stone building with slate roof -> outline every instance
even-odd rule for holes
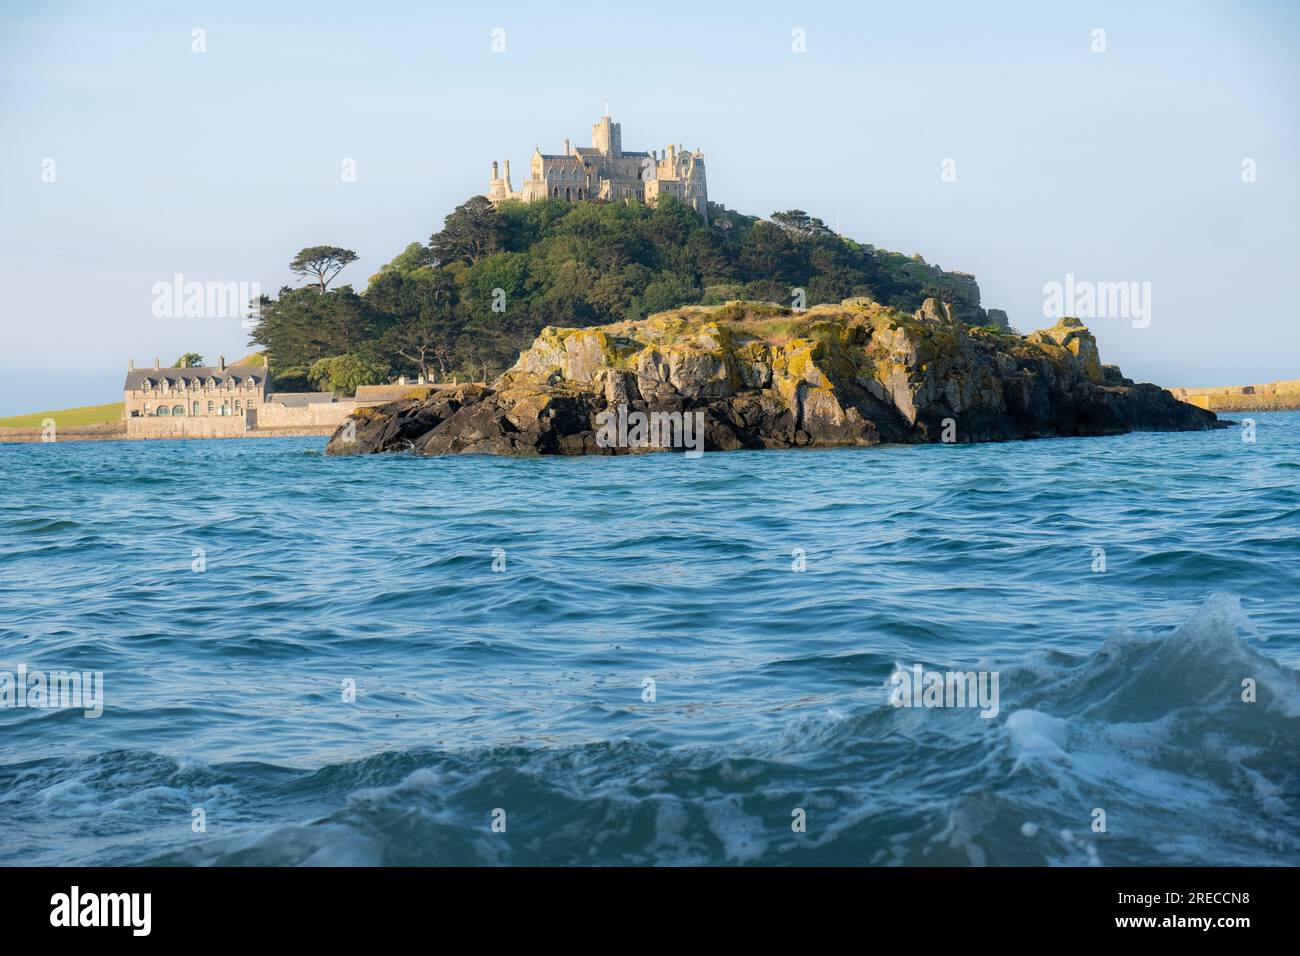
[[[187,368],[163,368],[156,359],[152,369],[136,369],[132,360],[124,384],[124,415],[125,419],[155,417],[220,417],[243,416],[267,401],[271,382],[269,367],[258,365],[227,366],[223,356],[218,365]]]

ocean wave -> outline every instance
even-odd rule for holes
[[[1000,668],[1001,716],[987,721],[971,710],[891,708],[882,689],[856,710],[793,718],[776,737],[744,747],[663,745],[622,739],[579,745],[519,745],[458,750],[418,749],[387,752],[313,771],[244,763],[211,766],[146,752],[117,751],[79,760],[48,759],[0,768],[0,817],[27,826],[50,814],[85,822],[96,847],[89,862],[144,862],[169,865],[776,864],[947,865],[1293,863],[1300,846],[1296,801],[1300,790],[1300,678],[1258,651],[1253,626],[1231,595],[1215,595],[1176,628],[1148,633],[1117,629],[1087,656],[1045,652]],[[193,834],[186,825],[193,806],[206,811],[207,831]],[[1246,677],[1257,687],[1254,703],[1242,699]],[[168,849],[141,857],[141,847],[160,842]],[[803,834],[790,826],[800,812],[808,824]],[[52,862],[76,862],[75,847]],[[876,662],[847,659],[865,671]]]

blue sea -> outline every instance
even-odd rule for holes
[[[102,711],[20,705],[16,684],[0,717],[0,864],[1236,865],[1300,863],[1300,414],[1260,414],[1253,444],[1241,430],[975,445],[546,459],[325,457],[322,438],[0,445],[0,672],[102,672]],[[966,706],[893,706],[894,675],[922,670],[997,675],[997,715]]]

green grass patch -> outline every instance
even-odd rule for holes
[[[118,402],[101,405],[79,407],[61,410],[40,412],[4,418],[0,418],[0,427],[19,428],[40,428],[44,419],[49,418],[53,419],[58,427],[69,427],[95,425],[121,421],[125,403]]]

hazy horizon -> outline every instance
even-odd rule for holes
[[[852,238],[977,275],[985,308],[1003,308],[1020,331],[1044,327],[1044,284],[1068,280],[1150,283],[1151,324],[1140,329],[1126,319],[1089,320],[1104,359],[1138,380],[1195,387],[1300,378],[1300,331],[1273,290],[1300,253],[1297,179],[1300,14],[1280,3],[1093,4],[1041,9],[1028,2],[981,10],[965,5],[732,4],[665,17],[572,2],[563,25],[536,22],[536,6],[503,2],[465,12],[408,3],[318,4],[289,10],[235,1],[177,10],[158,2],[115,13],[84,2],[0,12],[0,264],[7,348],[0,362],[0,415],[119,400],[127,363],[168,362],[185,351],[234,360],[253,350],[238,319],[155,319],[153,286],[180,273],[186,280],[258,283],[268,295],[295,281],[286,265],[304,245],[343,244],[361,256],[339,279],[357,287],[412,241],[426,241],[454,206],[486,190],[490,161],[511,159],[517,187],[534,146],[557,153],[564,138],[584,146],[607,98],[627,150],[699,146],[706,156],[710,200],[755,216],[800,207]],[[495,29],[504,30],[505,52],[492,52]],[[205,52],[193,52],[195,29],[204,30]],[[804,31],[806,52],[795,52],[794,30]],[[347,160],[355,162],[355,183],[340,175]]]

